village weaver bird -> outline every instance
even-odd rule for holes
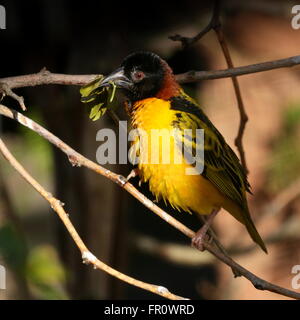
[[[164,152],[168,152],[172,156],[180,154],[184,157],[181,151],[179,142],[189,145],[194,152],[198,147],[204,151],[204,157],[202,165],[203,170],[197,174],[187,174],[187,169],[193,165],[184,159],[180,164],[171,159],[169,163],[151,163],[151,161],[140,161],[138,165],[138,174],[142,182],[148,182],[150,190],[155,196],[157,200],[162,199],[178,210],[208,216],[206,222],[198,232],[192,241],[193,245],[202,250],[208,228],[216,215],[222,207],[245,226],[253,240],[267,253],[266,247],[251,218],[247,203],[246,192],[250,192],[250,188],[245,171],[235,153],[227,143],[222,135],[211,122],[197,103],[185,93],[176,80],[172,71],[167,62],[154,53],[146,52],[136,52],[125,58],[120,68],[104,78],[101,86],[108,86],[113,82],[124,94],[126,98],[125,106],[131,120],[131,124],[133,128],[142,130],[150,136],[154,129],[176,129],[178,134],[172,137],[168,150],[163,150],[161,142],[152,144],[148,142],[151,148],[144,149],[140,139],[136,138],[133,142],[134,158],[138,155],[142,158],[149,160],[150,153],[158,154],[159,161],[164,156]],[[195,129],[204,129],[204,142],[201,147],[195,139]],[[184,129],[192,129],[190,136],[184,135]]]

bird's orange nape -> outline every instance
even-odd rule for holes
[[[155,96],[155,97],[160,99],[167,100],[171,98],[180,94],[180,87],[176,80],[172,70],[169,66],[164,60],[162,64],[165,72],[164,77],[161,88]]]

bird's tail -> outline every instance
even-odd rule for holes
[[[249,212],[249,211],[248,207],[244,208],[242,214],[240,208],[238,208],[239,210],[230,211],[231,214],[240,222],[245,225],[249,234],[254,242],[258,244],[265,253],[268,253],[267,249],[253,222]]]
[[[268,253],[267,249],[264,242],[261,237],[256,228],[251,218],[252,217],[248,217],[251,219],[244,219],[246,220],[245,223],[244,223],[250,235],[254,242],[256,242],[261,248],[265,253]]]

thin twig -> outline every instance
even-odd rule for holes
[[[1,83],[0,81],[0,93],[2,93],[3,97],[5,96],[9,96],[18,102],[20,106],[23,111],[26,111],[27,109],[24,103],[24,98],[21,96],[19,96],[13,92],[9,86],[8,87],[7,83]]]
[[[208,71],[194,71],[192,70],[185,73],[180,74],[176,75],[176,80],[180,83],[186,83],[197,82],[203,80],[209,80],[220,79],[235,76],[240,76],[255,73],[268,71],[283,68],[291,67],[296,66],[300,64],[300,55],[298,56],[294,56],[282,59],[265,62],[259,63],[238,67],[228,69]]]
[[[206,34],[214,28],[218,19],[219,8],[220,6],[220,1],[216,0],[214,4],[212,17],[211,18],[209,22],[198,34],[193,37],[186,37],[179,34],[174,35],[167,37],[171,40],[176,41],[180,41],[183,49],[185,49],[189,47],[198,41]]]
[[[8,149],[0,137],[0,151],[4,157],[21,176],[41,195],[44,199],[48,201],[52,209],[56,212],[79,249],[82,255],[83,263],[93,265],[95,269],[100,269],[117,278],[132,285],[172,300],[180,300],[187,299],[182,297],[172,294],[167,288],[143,282],[123,274],[107,265],[98,259],[91,253],[82,240],[70,220],[66,212],[63,207],[63,204],[50,193],[45,190],[24,168],[15,158]]]
[[[15,120],[39,134],[57,147],[66,154],[73,165],[80,166],[84,166],[91,170],[108,178],[123,188],[148,208],[172,226],[180,231],[188,237],[192,239],[195,235],[195,232],[191,230],[156,205],[139,191],[122,176],[114,173],[107,169],[106,169],[81,155],[47,130],[28,118],[19,113],[0,104],[0,114]],[[209,243],[204,243],[204,248],[220,260],[222,261],[230,267],[238,271],[240,275],[248,279],[257,289],[266,290],[296,299],[300,299],[300,293],[295,292],[278,286],[264,280],[258,277],[243,267],[238,264],[225,254],[221,252]]]
[[[300,293],[278,286],[260,278],[240,265],[238,264],[232,259],[218,250],[214,250],[214,248],[209,243],[205,243],[205,249],[214,254],[218,259],[222,261],[226,264],[239,271],[239,273],[250,281],[256,289],[261,290],[267,290],[278,294],[300,300]]]
[[[247,167],[245,153],[243,145],[243,137],[246,125],[248,118],[243,101],[239,84],[236,75],[231,77],[236,97],[237,101],[237,104],[240,116],[240,121],[239,126],[238,133],[235,139],[235,144],[239,152],[240,156],[241,163],[247,175],[248,173],[248,169]],[[234,68],[232,60],[224,35],[220,21],[214,26],[214,30],[216,34],[226,61],[228,68]],[[219,16],[217,14],[215,19],[219,20]]]

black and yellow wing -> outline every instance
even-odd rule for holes
[[[221,134],[212,123],[197,104],[197,103],[183,93],[181,96],[174,97],[170,99],[171,109],[175,111],[175,118],[173,122],[173,127],[179,129],[180,135],[176,135],[176,139],[180,139],[179,146],[191,144],[189,149],[194,155],[197,148],[204,148],[204,155],[203,172],[200,174],[207,179],[217,187],[219,191],[232,200],[241,208],[241,215],[238,216],[234,215],[238,220],[244,224],[253,240],[267,253],[267,250],[264,243],[256,229],[249,212],[245,192],[251,193],[249,183],[245,172],[238,158]],[[195,129],[204,129],[204,144],[200,145],[195,138]],[[184,129],[192,129],[192,136],[188,137],[184,134]],[[203,159],[198,160],[203,162]]]
[[[175,112],[176,119],[173,123],[174,127],[179,128],[182,133],[184,129],[204,129],[204,170],[201,174],[212,182],[221,192],[238,204],[242,209],[247,205],[245,198],[245,191],[250,192],[250,187],[244,170],[241,165],[237,156],[227,143],[221,134],[215,127],[197,104],[191,100],[187,100],[186,96],[178,96],[171,99],[171,109],[179,112]],[[191,151],[202,147],[196,144],[195,134],[188,139],[182,134],[181,138],[185,139],[184,144],[192,144]]]

